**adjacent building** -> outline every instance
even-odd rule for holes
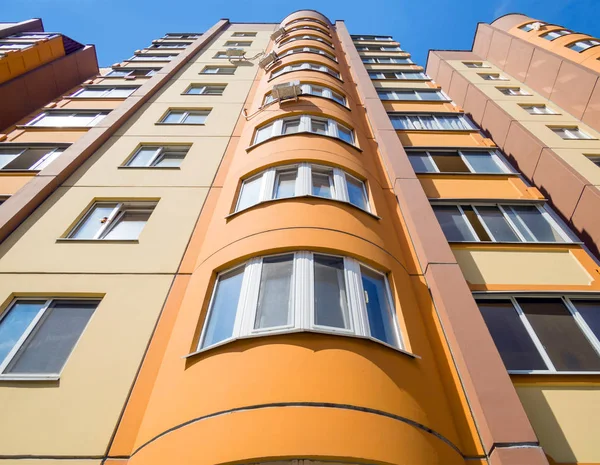
[[[544,186],[536,187],[497,140],[454,101],[451,88],[416,63],[394,38],[383,35],[352,35],[343,24],[312,10],[299,10],[277,23],[234,23],[222,19],[204,33],[170,33],[22,118],[7,130],[0,151],[20,148],[18,160],[40,147],[46,149],[39,162],[3,184],[6,199],[0,207],[0,401],[5,421],[0,424],[0,463],[163,464],[343,465],[348,464],[540,465],[600,463],[594,443],[600,432],[596,378],[600,373],[600,288],[598,263]]]

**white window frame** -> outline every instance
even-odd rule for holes
[[[570,313],[576,324],[582,332],[592,347],[600,358],[600,342],[579,312],[572,300],[595,300],[599,298],[595,296],[575,295],[537,294],[510,295],[504,294],[474,294],[476,301],[493,300],[503,300],[510,301],[519,318],[544,362],[548,368],[547,370],[506,370],[512,374],[600,374],[598,371],[560,371],[556,369],[543,345],[535,332],[526,315],[517,301],[518,298],[559,298]]]
[[[257,32],[252,32],[248,31],[244,32],[245,31],[241,31],[237,32],[234,32],[231,37],[255,37],[257,36]]]
[[[184,39],[195,40],[201,36],[203,34],[189,33],[167,33],[166,35],[161,38],[164,39]]]
[[[191,84],[185,89],[184,95],[196,95],[217,96],[222,96],[228,84]],[[206,92],[210,89],[214,89],[221,90],[221,93],[214,93]],[[190,93],[190,89],[202,89],[201,93]]]
[[[123,67],[119,68],[111,68],[110,72],[101,78],[123,78],[131,76],[135,76],[136,78],[143,77],[150,77],[154,75],[160,69],[152,68],[128,68]],[[145,70],[147,74],[143,75],[136,75],[134,74],[136,70]],[[121,72],[123,71],[127,71],[127,74],[116,76],[111,75],[112,73],[117,72]]]
[[[596,139],[583,131],[577,126],[573,126],[557,127],[548,126],[556,135],[564,140],[593,140]],[[562,137],[561,132],[565,134],[566,137]]]
[[[464,211],[462,206],[468,206],[472,208],[482,226],[490,238],[492,243],[507,243],[509,244],[520,243],[563,244],[568,244],[574,242],[563,226],[552,216],[544,205],[523,202],[519,203],[511,202],[496,203],[492,202],[466,202],[454,203],[433,201],[431,205],[438,206],[452,206],[457,207],[465,223],[474,237],[474,241],[451,241],[456,243],[465,242],[487,242],[480,239]],[[540,212],[546,221],[558,234],[562,238],[564,242],[560,242],[554,241],[550,242],[544,241],[539,241],[533,233],[523,221],[519,219],[519,224],[534,240],[528,240],[510,216],[505,211],[512,206],[535,206]],[[519,242],[513,241],[497,241],[477,209],[478,206],[490,206],[497,207],[503,216],[504,219],[513,231],[519,240]]]
[[[329,67],[325,65],[320,64],[311,62],[294,62],[282,67],[275,70],[271,73],[271,79],[287,73],[305,70],[308,71],[313,71],[325,73],[330,75],[336,78],[340,79],[340,74],[336,71]]]
[[[483,62],[475,61],[466,61],[461,63],[468,68],[475,69],[487,69],[492,67]]]
[[[327,132],[326,136],[332,137],[343,141],[351,145],[355,145],[356,137],[354,133],[354,130],[332,119],[324,118],[311,115],[299,115],[294,117],[280,118],[257,128],[253,140],[253,144],[257,144],[258,135],[260,131],[270,126],[270,132],[261,142],[277,136],[298,134],[299,133],[313,133],[311,130],[311,124],[312,120],[327,123]],[[300,121],[298,131],[292,134],[284,134],[283,131],[284,123],[299,119]],[[352,142],[345,141],[339,136],[338,125],[349,131],[352,135]]]
[[[19,147],[13,147],[17,150],[21,151],[15,156],[14,160],[18,159],[22,155],[29,149],[38,149],[47,148],[50,150],[37,161],[26,170],[37,171],[41,170],[47,166],[62,154],[67,147],[47,147],[25,146],[21,146]],[[0,148],[6,148],[11,149],[10,145],[5,145],[4,147],[0,145]],[[11,171],[6,169],[1,166],[0,171]],[[13,161],[11,160],[7,165]]]
[[[13,347],[7,354],[4,360],[0,362],[0,380],[4,379],[11,380],[28,380],[32,379],[51,380],[58,380],[79,340],[83,335],[86,329],[93,317],[101,300],[97,298],[71,298],[67,297],[63,298],[59,297],[55,298],[33,297],[15,297],[5,311],[0,313],[0,323],[10,312],[15,305],[20,302],[35,301],[46,301],[31,322],[23,332]],[[43,318],[54,301],[89,302],[97,302],[97,306],[79,335],[71,351],[66,357],[61,370],[57,373],[3,373],[21,349],[37,326],[42,323]]]
[[[282,40],[279,44],[279,46],[282,46],[289,43],[300,40],[309,40],[318,41],[325,44],[331,48],[333,49],[334,48],[333,44],[326,40],[317,36],[309,34],[305,34],[305,35],[293,37]]]
[[[419,81],[432,80],[429,76],[422,71],[415,70],[413,71],[397,71],[393,70],[389,71],[381,70],[370,70],[369,75],[372,80],[398,80]],[[394,78],[388,77],[387,78],[386,74],[393,74],[396,76]],[[421,75],[418,77],[409,77],[409,75]]]
[[[173,108],[168,110],[159,122],[160,124],[171,125],[205,125],[205,122],[199,123],[187,123],[185,122],[190,115],[201,115],[205,116],[205,121],[208,116],[212,110],[204,109],[181,109]],[[164,121],[173,113],[182,113],[180,120],[177,122],[168,122]]]
[[[476,148],[476,150],[462,150],[460,149],[456,150],[457,154],[469,170],[471,174],[483,174],[487,175],[502,174],[514,174],[514,172],[502,158],[497,150],[482,148],[480,149]],[[472,152],[488,152],[494,162],[502,171],[502,173],[486,172],[477,172],[469,162],[465,154],[467,155]],[[449,173],[447,172],[441,172],[438,167],[432,155],[436,153],[436,150],[420,150],[407,150],[407,154],[410,160],[411,153],[425,154],[431,164],[434,168],[436,173]],[[418,172],[418,174],[430,174],[433,172]],[[446,150],[440,149],[439,151],[446,152],[453,151],[455,150]],[[460,174],[466,174],[461,172]]]
[[[203,74],[214,75],[212,74],[221,75],[234,75],[237,68],[236,66],[205,66],[201,72],[198,74]],[[229,73],[225,73],[219,72],[222,70],[233,70],[233,72]]]
[[[360,36],[356,35],[352,35],[351,37],[353,41],[393,41],[393,38],[390,36],[382,36],[364,35]]]
[[[479,75],[482,79],[490,81],[509,81],[509,78],[508,78],[504,76],[499,73],[479,73]]]
[[[366,64],[397,64],[404,65],[415,64],[410,58],[406,57],[395,57],[391,56],[381,57],[378,56],[374,57],[366,57],[362,56],[362,62]],[[387,61],[380,61],[385,60]]]
[[[500,91],[503,95],[510,96],[531,96],[532,94],[525,90],[520,87],[496,87],[496,89]]]
[[[319,28],[312,26],[305,25],[303,26],[299,26],[293,27],[287,30],[287,34],[291,33],[304,30],[309,30],[318,32],[328,36],[331,37],[331,35],[328,31],[328,30],[323,28]]]
[[[568,30],[564,29],[562,29],[558,30],[550,31],[544,34],[540,35],[540,37],[549,41],[552,41],[564,36],[572,34],[572,32]]]
[[[332,54],[324,50],[314,47],[305,46],[303,47],[295,47],[288,50],[280,56],[286,56],[298,53],[312,53],[321,55],[326,57],[336,62],[337,62],[337,58]]]
[[[106,116],[107,116],[109,112],[108,110],[98,111],[78,110],[68,111],[58,110],[60,111],[50,110],[42,113],[26,124],[25,126],[30,127],[42,127],[46,128],[57,127],[93,127]],[[95,115],[93,119],[86,126],[79,125],[47,126],[36,126],[36,122],[37,123],[42,120],[49,115],[54,115],[57,114],[61,114],[68,117],[76,119],[78,115]]]
[[[140,86],[113,86],[93,85],[91,86],[85,86],[74,93],[69,98],[84,98],[88,99],[107,98],[126,98],[135,92]],[[81,96],[81,94],[88,90],[105,90],[102,94],[94,96]],[[119,91],[125,89],[131,90],[128,96],[121,96],[115,97],[111,95],[114,91]]]
[[[301,83],[302,94],[300,95],[306,96],[310,95],[329,99],[335,101],[335,102],[344,106],[347,106],[347,100],[345,96],[340,92],[336,91],[325,85],[320,84],[306,83]],[[274,101],[271,91],[265,97],[264,102],[264,106]],[[323,91],[322,95],[317,94],[313,93],[316,88],[321,88]],[[337,96],[338,98],[334,98]]]
[[[545,104],[520,104],[521,108],[531,115],[555,115],[559,114]],[[537,111],[541,108],[545,108],[545,111]]]
[[[247,40],[240,40],[242,41],[234,40],[227,40],[224,44],[225,47],[249,47],[252,45],[253,41]]]
[[[303,251],[297,251],[256,257],[240,265],[218,273],[212,292],[208,310],[204,322],[196,353],[220,346],[241,338],[305,331],[348,336],[367,339],[410,355],[405,349],[404,339],[400,327],[397,313],[387,274],[368,266],[363,263],[348,257],[334,254]],[[257,312],[263,259],[293,254],[293,269],[290,288],[291,308],[291,324],[283,326],[255,329],[254,324]],[[344,276],[350,325],[350,329],[315,325],[314,320],[314,255],[342,258],[344,262]],[[232,336],[209,346],[203,346],[212,313],[220,277],[240,267],[244,267],[240,293]],[[371,336],[366,305],[364,300],[366,295],[362,283],[361,267],[366,268],[382,276],[385,284],[388,303],[392,311],[394,338],[394,346]]]
[[[566,45],[566,47],[578,53],[581,53],[593,47],[596,47],[600,45],[600,41],[599,41],[595,39],[587,39],[583,40],[580,40]],[[585,46],[584,48],[580,48],[583,46],[579,44],[584,44]],[[577,47],[582,49],[576,49]]]
[[[189,145],[142,145],[135,150],[135,152],[125,161],[124,167],[145,168],[156,168],[158,163],[163,160],[167,153],[175,152],[179,152],[183,154],[182,159],[184,159],[188,152],[191,146]],[[139,166],[132,166],[131,164],[141,150],[147,150],[149,149],[155,149],[155,153],[149,161],[147,165]]]
[[[152,43],[148,49],[167,49],[172,48],[177,49],[181,49],[181,50],[186,48],[192,43],[176,42],[161,42],[157,43]]]
[[[111,241],[112,239],[104,239],[119,223],[121,219],[128,211],[145,212],[149,212],[151,216],[158,202],[154,201],[129,201],[125,202],[111,201],[96,201],[88,208],[83,216],[69,232],[66,238],[71,241]],[[74,237],[80,226],[84,224],[97,206],[108,205],[114,205],[115,205],[106,220],[96,233],[92,239]],[[118,241],[137,241],[138,237],[134,239],[113,239]],[[130,208],[132,207],[144,207],[142,208]]]
[[[402,49],[398,46],[373,45],[368,45],[364,44],[366,45],[357,45],[356,47],[358,51],[375,52],[402,52]]]
[[[312,173],[313,169],[318,172],[328,171],[332,173],[333,185],[331,190],[332,195],[330,200],[334,200],[342,202],[348,203],[362,210],[362,208],[357,205],[350,203],[347,182],[347,177],[350,177],[361,183],[366,204],[366,212],[371,214],[371,208],[366,181],[349,174],[340,168],[304,162],[299,164],[277,166],[269,168],[248,178],[242,180],[242,185],[239,191],[235,209],[236,213],[245,210],[261,203],[273,200],[280,200],[275,197],[275,188],[277,181],[277,174],[284,171],[297,170],[295,189],[295,193],[293,197],[312,196],[318,198],[324,198],[312,194]],[[244,183],[255,181],[259,176],[261,180],[258,197],[256,202],[243,208],[240,208]]]
[[[439,102],[452,101],[442,90],[430,89],[408,89],[410,88],[402,89],[397,89],[377,88],[377,93],[381,100],[392,101],[418,101]],[[424,99],[423,96],[425,94],[437,95],[443,98],[437,99]],[[415,99],[408,99],[402,98],[403,94],[410,93],[412,92],[417,98]],[[393,98],[388,98],[390,97],[384,98],[379,94],[386,93],[392,94]]]
[[[478,130],[466,115],[462,114],[438,114],[440,115],[432,114],[393,114],[389,114],[393,126],[393,117],[402,117],[413,127],[407,128],[394,129],[397,130],[407,130],[438,131],[476,131]],[[467,127],[459,129],[451,129],[445,128],[439,120],[444,118],[450,118],[459,120],[462,125]],[[419,119],[422,117],[433,117],[437,127],[433,129],[423,129],[426,125]],[[420,129],[415,126],[415,122],[419,122]]]
[[[137,54],[131,57],[128,61],[166,61],[164,62],[172,61],[179,54],[152,54],[146,53],[144,54]]]

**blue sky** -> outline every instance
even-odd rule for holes
[[[343,19],[352,34],[387,34],[399,41],[404,49],[412,53],[416,62],[425,66],[428,49],[470,49],[477,22],[490,22],[498,16],[511,12],[520,12],[537,19],[561,25],[599,38],[598,0],[366,0],[307,0],[303,1],[261,0],[94,0],[4,0],[0,13],[0,21],[19,21],[34,17],[42,17],[46,31],[61,32],[81,42],[96,45],[100,66],[108,66],[131,56],[134,50],[142,48],[166,32],[202,32],[223,17],[235,22],[278,22],[291,12],[301,8],[315,9],[326,15],[332,20]]]

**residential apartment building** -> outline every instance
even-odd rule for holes
[[[391,36],[350,34],[343,21],[332,22],[317,11],[300,9],[277,23],[234,23],[222,19],[204,33],[170,33],[11,127],[0,148],[36,143],[64,149],[12,191],[0,208],[0,401],[6,421],[0,424],[0,463],[155,464],[269,464],[274,465],[415,464],[546,465],[550,463],[600,463],[594,440],[599,434],[595,380],[600,370],[598,262],[548,202],[489,137]]]
[[[94,46],[84,45],[60,33],[45,32],[41,19],[32,19],[16,23],[0,22],[0,132],[33,111],[38,109],[98,73],[98,67]]]

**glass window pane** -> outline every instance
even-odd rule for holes
[[[214,292],[209,319],[202,344],[202,347],[207,347],[232,337],[244,272],[244,266],[220,275]]]
[[[480,241],[490,241],[492,240],[480,220],[472,206],[468,205],[462,205],[462,208],[467,220],[471,225]]]
[[[369,210],[364,183],[350,175],[345,175],[348,193],[349,201],[352,204],[364,210]]]
[[[432,101],[441,100],[445,100],[445,98],[441,93],[437,92],[420,92],[419,94],[422,100]]]
[[[333,173],[321,172],[313,170],[312,173],[312,195],[327,198],[332,198]]]
[[[408,155],[409,160],[413,168],[416,173],[432,173],[436,172],[435,165],[425,152],[410,152]]]
[[[475,206],[483,221],[494,237],[494,241],[515,242],[520,242],[519,238],[513,230],[498,207],[494,206]]]
[[[363,284],[365,302],[368,316],[369,326],[371,336],[382,341],[394,346],[398,345],[396,334],[393,310],[387,294],[384,276],[369,269],[361,266],[362,286]]]
[[[111,90],[109,96],[112,98],[125,98],[131,95],[136,89],[134,88],[116,88]]]
[[[194,87],[190,87],[187,91],[186,94],[191,95],[198,95],[203,94],[206,88],[205,86],[192,86]]]
[[[339,124],[337,125],[338,131],[338,135],[340,139],[348,143],[352,144],[354,143],[352,130],[349,129]]]
[[[300,123],[300,119],[295,119],[293,120],[287,120],[283,122],[282,134],[291,134],[296,133],[299,131]]]
[[[293,269],[293,262],[294,256],[292,254],[281,256],[263,258],[258,304],[254,328],[261,329],[283,326],[291,324],[292,312],[291,292]]]
[[[497,164],[493,157],[491,153],[487,152],[463,152],[463,155],[476,173],[504,173],[503,169]]]
[[[205,113],[198,113],[190,112],[187,116],[184,121],[185,124],[204,124],[208,115]]]
[[[274,198],[282,198],[291,197],[295,196],[295,189],[297,173],[296,169],[292,170],[279,172],[276,175],[274,191]]]
[[[51,306],[8,366],[5,372],[14,374],[19,373],[30,373],[58,374],[61,370],[97,306],[97,302],[82,302],[56,301]]]
[[[17,149],[9,150],[11,149],[7,150],[1,150],[0,153],[0,169],[8,169],[7,166],[17,158],[22,151],[22,149]]]
[[[164,123],[180,123],[184,114],[184,112],[178,112],[170,111],[163,120]]]
[[[571,301],[590,328],[596,337],[596,338],[600,339],[600,300],[577,300],[571,299]]]
[[[314,288],[315,324],[330,327],[350,329],[351,325],[348,306],[344,270],[344,263],[343,258],[318,255],[314,254]]]
[[[520,230],[521,228],[523,222],[531,232],[536,237],[538,241],[555,242],[566,242],[545,218],[537,207],[532,205],[526,205],[524,206],[511,206],[510,208],[518,217],[522,222],[517,222]]]
[[[136,167],[145,166],[149,166],[152,159],[156,154],[159,149],[158,147],[141,147],[130,161],[127,166],[138,166]]]
[[[38,313],[47,302],[43,300],[37,301],[31,301],[23,300],[15,303],[6,315],[0,321],[0,364],[2,364],[6,357],[29,326]]]
[[[171,152],[169,153],[165,153],[157,159],[157,161],[151,166],[158,167],[179,167],[184,159],[185,155],[184,153],[176,152]]]
[[[117,204],[98,204],[93,206],[91,211],[85,218],[76,230],[72,233],[70,237],[80,239],[93,239],[100,229],[106,222],[113,211]]]
[[[600,357],[592,347],[571,315],[560,299],[554,298],[538,298],[534,299],[518,298],[518,302],[557,370],[562,371],[600,371]]]
[[[115,222],[106,234],[101,239],[124,240],[130,240],[137,239],[147,222],[151,212],[145,211],[128,210],[115,220]]]
[[[244,181],[242,185],[239,198],[237,207],[237,211],[242,210],[259,202],[261,185],[262,179],[262,175],[261,175]]]
[[[255,144],[259,143],[271,137],[272,129],[273,129],[273,125],[272,123],[268,125],[261,128],[257,129],[255,140]]]
[[[436,216],[448,241],[475,241],[476,239],[468,227],[466,222],[457,206],[449,205],[434,205],[433,208]]]
[[[546,365],[515,309],[510,301],[502,300],[478,300],[477,303],[490,333],[499,352],[507,370],[547,370]]]
[[[310,131],[313,133],[319,134],[326,135],[328,130],[328,123],[325,121],[311,119],[311,127]]]
[[[104,88],[85,88],[75,96],[80,97],[84,97],[88,98],[101,97],[105,95],[108,89]]]

